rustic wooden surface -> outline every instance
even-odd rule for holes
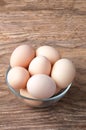
[[[86,0],[0,0],[0,130],[86,130]],[[76,77],[74,83],[72,87],[63,99],[58,102],[56,106],[43,109],[34,109],[30,108],[26,105],[21,102],[13,95],[11,95],[9,91],[5,82],[5,74],[8,67],[10,55],[16,46],[22,44],[26,43],[31,44],[35,47],[42,45],[50,45],[59,49],[63,57],[66,57],[72,60],[75,64],[77,72]]]

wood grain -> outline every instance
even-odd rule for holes
[[[84,0],[40,0],[0,0],[0,130],[37,130],[35,129],[42,130],[86,130],[86,1]],[[10,93],[5,82],[5,76],[9,63],[10,56],[15,47],[24,43],[32,44],[36,48],[42,45],[48,45],[58,48],[62,56],[62,57],[66,57],[70,59],[74,62],[77,71],[75,80],[72,87],[63,99],[59,101],[56,105],[48,108],[42,109],[33,109],[24,104],[17,99],[14,95]]]

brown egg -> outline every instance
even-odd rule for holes
[[[46,57],[51,63],[52,64],[53,64],[58,60],[60,59],[60,55],[58,51],[54,48],[50,46],[42,46],[40,47],[36,50],[36,54],[37,56],[41,55]]]
[[[62,89],[56,86],[56,88],[55,95],[59,93],[61,90]]]
[[[10,59],[10,63],[11,67],[19,66],[27,68],[32,59],[35,57],[35,50],[31,47],[33,46],[25,45],[20,45],[22,46],[18,46],[13,52]]]
[[[24,99],[25,102],[32,106],[36,106],[34,107],[41,105],[42,103],[42,101],[38,101],[34,100]],[[20,89],[20,95],[21,95],[28,98],[35,99],[33,96],[31,96],[29,92],[25,89]]]
[[[73,64],[70,60],[63,58],[65,59],[61,59],[56,62],[53,67],[51,74],[51,76],[54,80],[59,88],[66,88],[73,80],[75,76],[75,71],[76,73],[75,68]]]
[[[40,56],[38,56],[32,60],[29,66],[29,72],[31,75],[38,74],[44,74],[49,75],[51,71],[51,65],[49,61],[46,57]]]
[[[52,97],[55,93],[56,89],[56,85],[53,79],[47,75],[43,74],[37,74],[33,76],[28,80],[27,85],[27,90],[33,97],[41,99]]]
[[[7,78],[8,83],[15,89],[18,89],[25,88],[28,80],[30,76],[29,77],[29,73],[25,68],[21,67],[13,67],[13,69],[12,67],[8,73]]]

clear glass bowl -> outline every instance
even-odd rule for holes
[[[65,89],[61,90],[58,94],[54,95],[54,96],[47,99],[34,99],[26,97],[21,95],[19,91],[15,90],[12,86],[10,86],[7,80],[7,76],[9,71],[11,67],[9,67],[6,73],[6,82],[8,87],[13,94],[20,99],[22,100],[20,101],[24,101],[23,102],[28,104],[29,106],[34,107],[38,107],[36,108],[40,107],[38,108],[47,107],[51,105],[55,105],[55,103],[59,101],[68,91],[70,88],[72,83],[68,85]]]

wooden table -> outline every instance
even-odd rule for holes
[[[86,130],[86,0],[0,0],[0,130]],[[15,47],[24,43],[32,44],[36,48],[42,45],[49,45],[59,49],[63,57],[67,57],[73,61],[76,67],[77,72],[75,80],[72,87],[63,99],[59,101],[56,105],[48,108],[40,109],[33,109],[19,101],[14,95],[11,95],[9,91],[5,82],[5,76],[9,63],[10,56]]]

